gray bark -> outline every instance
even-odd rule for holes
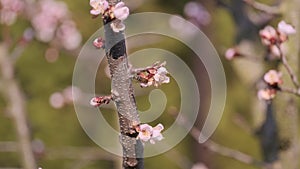
[[[119,33],[113,32],[110,26],[110,20],[104,20],[105,28],[105,43],[106,53],[110,69],[111,78],[112,80],[111,87],[113,98],[115,102],[117,108],[119,120],[120,130],[120,142],[123,148],[123,168],[128,169],[143,169],[143,146],[140,140],[137,140],[136,137],[138,133],[134,130],[134,126],[140,123],[139,117],[137,109],[134,95],[134,91],[132,85],[132,80],[130,76],[130,70],[127,57],[126,50],[125,38],[124,33],[120,32]],[[111,4],[115,1],[110,1]]]

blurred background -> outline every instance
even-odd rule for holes
[[[1,68],[0,87],[2,92],[0,96],[0,169],[28,168],[23,166],[24,157],[21,152],[26,152],[26,136],[30,141],[28,148],[32,148],[36,163],[36,167],[48,168],[72,169],[121,168],[121,158],[102,150],[85,133],[80,125],[73,107],[73,102],[82,100],[72,97],[72,91],[84,96],[84,92],[72,85],[72,75],[76,59],[82,46],[102,25],[101,18],[93,19],[89,12],[90,8],[88,0],[75,1],[69,0],[0,0],[0,64]],[[147,12],[160,12],[178,15],[190,21],[203,31],[218,51],[225,70],[227,81],[227,100],[222,119],[216,131],[210,141],[205,144],[199,144],[192,133],[171,150],[161,155],[145,159],[145,168],[200,169],[254,169],[266,167],[262,165],[271,161],[266,160],[261,147],[261,137],[257,134],[265,119],[265,105],[256,99],[256,83],[268,66],[264,66],[264,56],[267,52],[261,45],[258,33],[260,29],[269,24],[276,24],[281,18],[287,18],[290,11],[283,14],[276,13],[276,9],[282,2],[271,0],[263,0],[258,3],[269,4],[272,11],[263,11],[257,8],[252,1],[234,0],[215,0],[211,1],[199,0],[182,0],[178,1],[168,0],[125,0],[132,13]],[[193,131],[197,136],[197,130],[201,130],[210,105],[210,87],[208,75],[201,61],[184,45],[173,39],[151,35],[146,35],[135,40],[128,40],[128,54],[142,49],[153,48],[161,48],[174,53],[192,68],[198,82],[201,100],[198,118]],[[171,80],[170,84],[163,85],[159,88],[165,92],[168,101],[164,113],[152,124],[162,123],[167,127],[173,123],[177,112],[180,107],[180,99],[177,83]],[[96,94],[110,94],[110,79],[107,73],[107,64],[105,60],[99,68],[96,80]],[[236,46],[255,57],[249,60],[228,61],[224,56],[225,51],[232,46]],[[142,89],[135,85],[137,105],[140,111],[146,111],[150,106],[148,99],[149,92],[156,88]],[[111,125],[117,129],[117,117],[112,104],[101,108],[103,115]],[[278,144],[288,147],[291,137],[283,135]],[[292,131],[298,135],[299,124]],[[176,23],[170,21],[171,26],[176,27]],[[24,130],[24,125],[28,123],[28,128]],[[300,121],[294,118],[296,124]],[[271,163],[277,160],[276,157]]]

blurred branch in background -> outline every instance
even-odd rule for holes
[[[204,143],[203,144],[204,147],[213,152],[226,157],[234,159],[242,163],[243,163],[255,166],[260,168],[263,166],[263,162],[256,159],[249,155],[234,149],[229,148],[216,143],[214,141],[210,140],[209,140]],[[196,142],[199,142],[200,130],[193,126],[189,133]],[[179,124],[184,127],[188,126],[185,117],[181,116],[179,121],[178,119],[178,122]],[[176,112],[170,112],[174,117],[175,113]]]
[[[2,78],[4,84],[3,91],[2,91],[7,101],[9,108],[9,112],[14,122],[18,139],[19,141],[19,145],[21,153],[24,169],[32,169],[37,167],[32,149],[31,142],[31,136],[28,123],[27,122],[26,102],[25,99],[24,94],[19,85],[15,79],[15,70],[13,62],[11,58],[8,53],[8,46],[2,43],[0,46],[0,66]]]
[[[265,4],[258,2],[254,0],[242,0],[246,3],[252,7],[256,9],[266,13],[268,14],[279,15],[283,13],[280,11],[280,7],[278,6],[269,6]]]

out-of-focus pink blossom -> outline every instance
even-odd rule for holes
[[[278,28],[277,28],[280,33],[282,33],[287,34],[285,35],[295,34],[296,32],[295,28],[291,25],[286,23],[285,21],[280,21],[278,24]]]
[[[50,96],[50,97],[49,101],[51,106],[54,108],[59,109],[63,107],[64,105],[64,97],[60,92],[56,92],[54,93]]]
[[[225,57],[227,60],[231,60],[235,58],[236,57],[241,56],[239,52],[236,48],[230,48],[228,49],[227,49],[225,53]]]
[[[262,43],[267,46],[272,45],[270,44],[275,44],[278,38],[278,36],[277,32],[275,28],[271,26],[266,26],[264,29],[260,30],[259,34],[262,40]]]
[[[90,0],[90,5],[92,8],[90,11],[90,12],[92,15],[96,15],[103,14],[104,12],[109,6],[108,2],[105,0]]]
[[[47,0],[43,0],[38,3],[39,7],[38,11],[33,17],[31,21],[32,23],[33,28],[35,29],[36,33],[38,39],[44,42],[50,42],[55,36],[55,32],[57,27],[60,22],[68,17],[68,12],[67,7],[65,3],[61,1]]]
[[[283,83],[282,78],[281,80],[282,75],[281,73],[276,71],[277,70],[269,70],[264,76],[264,78],[265,82],[271,85],[283,84],[281,83]]]
[[[191,169],[208,169],[208,168],[205,164],[201,163],[197,163],[193,165]]]
[[[65,99],[65,102],[69,104],[71,104],[75,102],[77,100],[78,100],[81,94],[81,90],[78,87],[74,86],[69,86],[63,90],[62,93]]]
[[[190,1],[192,2],[188,2],[184,7],[184,12],[186,16],[190,18],[190,21],[195,22],[197,22],[194,24],[202,25],[206,26],[207,25],[211,22],[211,15],[209,13],[202,4],[199,3],[194,1]]]
[[[68,50],[72,50],[76,48],[80,45],[81,39],[81,35],[77,29],[74,22],[70,19],[69,12],[65,3],[61,1],[49,0],[42,0],[38,2],[38,7],[36,12],[31,21],[33,27],[36,33],[36,38],[43,42],[49,42],[55,39],[61,45]]]
[[[1,6],[0,13],[0,23],[2,24],[11,25],[16,22],[17,14],[22,12],[23,11],[25,7],[25,3],[21,0],[0,0],[0,8]]]
[[[124,2],[120,2],[118,3],[117,3],[113,9],[113,11],[115,18],[116,18],[122,21],[126,19],[129,15],[129,8],[126,6],[125,6]]]
[[[261,100],[269,100],[273,99],[276,95],[276,90],[274,89],[260,89],[257,94],[258,98]]]
[[[57,60],[59,56],[59,53],[58,49],[54,48],[50,47],[52,48],[48,48],[45,53],[45,58],[48,62],[53,63]]]
[[[60,26],[57,31],[57,36],[64,48],[68,50],[73,50],[77,48],[80,44],[82,39],[81,35],[78,31],[74,22],[70,20],[65,20]]]

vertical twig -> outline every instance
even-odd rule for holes
[[[4,88],[3,91],[8,103],[10,110],[11,115],[14,121],[19,142],[24,169],[36,169],[36,164],[32,148],[29,128],[27,123],[26,112],[26,108],[23,94],[21,89],[15,79],[14,74],[14,66],[12,60],[8,57],[7,46],[4,44],[0,44],[0,67],[2,75],[2,79],[4,84]]]
[[[132,84],[132,80],[130,76],[130,71],[126,51],[125,37],[123,32],[114,32],[110,26],[110,20],[104,20],[105,38],[105,45],[106,53],[110,69],[111,79],[111,88],[115,103],[117,108],[119,120],[120,130],[120,141],[123,148],[123,169],[143,169],[143,146],[140,140],[136,140],[136,135],[134,135],[133,126],[140,123],[139,117],[136,105]],[[113,0],[107,1],[111,4],[117,3]]]

